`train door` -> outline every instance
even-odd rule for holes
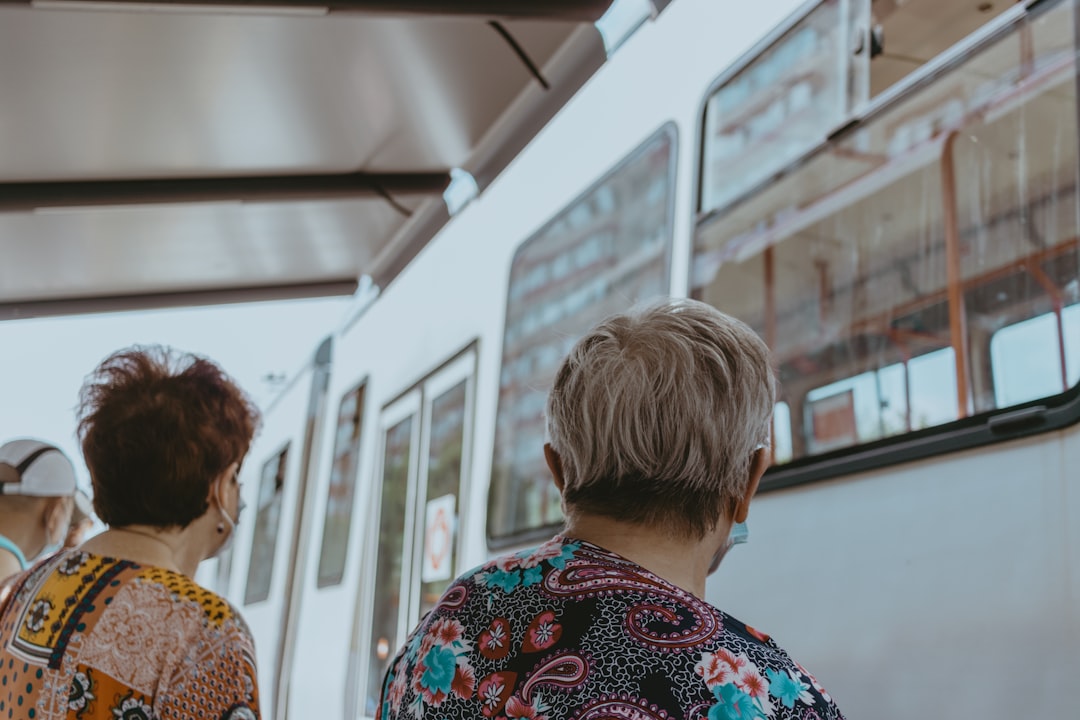
[[[347,690],[348,717],[373,717],[380,696],[382,679],[391,659],[420,617],[432,608],[458,571],[461,514],[470,457],[475,351],[471,348],[439,368],[383,411],[379,422],[381,454],[375,487],[374,512],[365,576],[368,595],[357,608],[353,635],[355,652]]]

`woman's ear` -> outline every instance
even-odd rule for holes
[[[208,491],[207,500],[208,505],[221,504],[221,498],[225,495],[222,493],[223,487],[227,490],[228,483],[236,477],[239,470],[239,462],[231,464],[220,474],[211,481]]]
[[[746,491],[736,506],[733,520],[737,523],[746,521],[751,500],[756,493],[764,472],[768,469],[770,462],[769,449],[765,447],[759,447],[753,452],[749,470],[749,480]]]
[[[554,483],[561,494],[563,492],[565,483],[563,475],[561,458],[551,445],[550,443],[544,443],[544,450],[545,459],[552,475]]]

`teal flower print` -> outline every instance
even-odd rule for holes
[[[768,669],[766,673],[770,681],[769,694],[779,700],[786,708],[793,708],[795,702],[810,687],[800,681],[792,674]]]
[[[539,565],[523,571],[522,586],[527,587],[540,583],[542,579],[542,570]]]
[[[446,694],[450,692],[456,666],[456,658],[452,650],[436,645],[427,654],[423,660],[425,669],[420,679],[421,686],[433,694],[440,692]]]
[[[752,720],[765,717],[760,709],[750,696],[731,683],[713,687],[714,696],[718,699],[718,703],[710,708],[708,714],[708,720]]]
[[[575,552],[580,549],[580,543],[567,543],[562,546],[560,554],[548,560],[551,566],[558,569],[564,569],[567,561],[573,559]]]
[[[486,584],[490,587],[498,587],[508,594],[513,592],[516,587],[521,584],[521,572],[517,570],[513,570],[507,571],[498,569],[494,569],[486,576]]]

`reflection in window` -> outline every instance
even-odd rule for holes
[[[421,618],[434,607],[456,573],[457,557],[456,549],[457,527],[461,489],[462,463],[466,415],[466,398],[467,382],[463,381],[433,400],[431,407],[427,475],[427,487],[425,503],[418,516],[425,519],[420,545],[423,555],[421,563],[421,590],[419,611]]]
[[[351,524],[360,444],[364,389],[362,385],[345,395],[342,399],[338,414],[331,471],[317,579],[317,586],[321,588],[339,584],[343,578]]]
[[[547,392],[559,362],[580,335],[599,320],[643,300],[667,294],[669,285],[669,251],[672,229],[672,173],[675,156],[673,131],[665,127],[584,195],[518,249],[511,268],[505,329],[488,526],[489,536],[499,538],[561,522],[559,495],[552,484],[543,456],[544,429],[543,412]]]
[[[287,446],[279,454],[264,464],[260,477],[256,506],[256,512],[252,550],[247,576],[244,601],[246,605],[266,600],[269,596],[279,528],[288,450]]]
[[[813,148],[845,120],[847,83],[842,60],[846,50],[843,14],[847,8],[838,0],[825,0],[774,44],[730,79],[708,99],[705,111],[701,209],[706,212],[720,208]]]
[[[992,361],[994,390],[998,405],[1002,407],[1019,404],[1061,393],[1076,383],[1080,372],[1080,305],[1073,305],[1058,312],[1048,313],[1007,326],[996,332],[991,340],[990,349]]]
[[[374,715],[381,689],[382,679],[402,639],[397,636],[401,604],[402,566],[407,493],[409,482],[413,416],[401,421],[386,432],[383,458],[383,474],[379,518],[379,529],[372,624],[365,707],[369,716]]]
[[[1080,377],[1080,361],[1061,351],[1077,331],[1067,308],[1080,302],[1080,213],[1077,154],[1078,129],[1073,4],[1052,1],[927,83],[897,99],[843,138],[697,228],[691,294],[749,323],[771,346],[792,417],[792,460],[904,433],[1060,392]],[[1020,347],[1044,357],[1038,361],[1018,356]]]
[[[775,404],[773,416],[773,432],[772,436],[773,444],[772,450],[774,463],[784,463],[790,461],[792,454],[790,406],[782,401]]]

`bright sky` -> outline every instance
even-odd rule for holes
[[[74,412],[83,379],[106,355],[134,344],[161,344],[210,357],[227,370],[263,409],[274,394],[274,385],[266,381],[267,375],[292,376],[311,358],[320,341],[340,323],[351,303],[350,297],[312,300],[262,303],[156,311],[146,311],[0,322],[0,369],[0,443],[16,437],[37,437],[57,445],[73,458],[82,486],[89,488],[89,479],[75,437]]]

